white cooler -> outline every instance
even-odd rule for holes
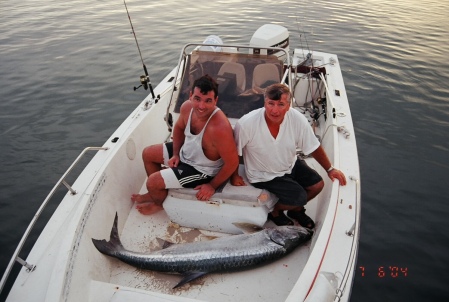
[[[181,226],[225,233],[236,234],[243,232],[232,223],[250,223],[262,227],[267,220],[267,216],[278,199],[268,192],[249,185],[241,165],[240,170],[240,174],[245,180],[248,186],[233,186],[228,182],[221,192],[216,192],[213,196],[210,201],[204,202],[196,199],[197,190],[184,188],[180,189],[170,189],[167,197],[163,204],[165,210],[171,221],[175,222]]]

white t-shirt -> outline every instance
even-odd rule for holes
[[[290,108],[285,115],[276,139],[271,134],[265,119],[265,108],[261,108],[252,111],[240,118],[234,129],[234,133],[238,151],[238,154],[244,158],[245,170],[248,179],[251,183],[268,181],[280,176],[290,173],[296,161],[296,150],[299,149],[306,155],[311,153],[317,149],[320,144],[307,120],[304,115],[294,109]]]

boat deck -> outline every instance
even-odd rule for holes
[[[146,291],[146,294],[156,293],[185,297],[195,299],[211,301],[284,301],[301,273],[308,259],[310,250],[310,241],[285,257],[273,263],[246,271],[227,273],[212,273],[179,288],[171,289],[179,282],[181,275],[169,274],[140,270],[114,259],[110,258],[112,268],[109,283],[117,286],[111,287],[113,291],[126,288],[127,293],[136,289]],[[210,240],[220,236],[228,236],[226,234],[183,227],[171,222],[165,211],[161,211],[151,216],[144,216],[133,207],[128,217],[121,235],[122,243],[126,249],[145,253],[159,248],[158,238],[177,243]],[[258,293],[250,292],[247,288],[258,288]],[[145,294],[136,290],[136,296]],[[140,192],[145,192],[145,185]],[[265,225],[273,224],[269,221]]]

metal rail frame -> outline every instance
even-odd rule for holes
[[[38,218],[39,218],[47,204],[61,184],[65,186],[72,195],[76,195],[77,193],[65,180],[65,179],[88,151],[93,151],[108,150],[108,147],[86,147],[75,160],[63,175],[50,192],[45,199],[39,208],[28,226],[17,247],[4,273],[0,282],[0,293],[1,293],[12,269],[15,262],[19,262],[22,266],[26,267],[28,272],[32,272],[35,268],[35,265],[27,263],[27,262],[18,256],[22,249]]]

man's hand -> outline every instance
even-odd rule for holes
[[[170,168],[177,167],[180,161],[179,156],[175,155],[171,157],[168,162],[168,165]]]
[[[239,174],[234,173],[231,177],[231,181],[230,179],[231,185],[236,186],[246,186],[246,184],[243,179]]]
[[[210,199],[215,192],[215,189],[209,184],[203,184],[195,187],[194,189],[198,191],[196,195],[197,199],[202,201],[206,201]]]
[[[344,174],[339,170],[334,168],[330,171],[328,173],[329,178],[333,181],[336,179],[340,181],[339,182],[341,186],[345,186],[346,184],[346,178]]]

